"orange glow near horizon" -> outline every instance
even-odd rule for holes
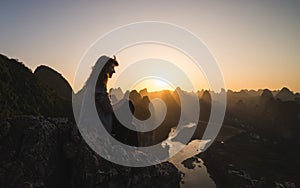
[[[203,89],[209,89],[209,86],[205,77],[200,68],[186,56],[178,50],[165,45],[148,43],[146,44],[135,45],[122,50],[116,54],[117,59],[119,62],[119,66],[115,68],[116,72],[108,83],[109,88],[113,87],[114,88],[120,87],[124,90],[136,89],[137,90],[146,88],[150,91],[161,90],[174,90],[177,86],[187,91],[194,91]]]
[[[135,90],[139,91],[146,88],[147,90],[147,91],[151,92],[164,90],[168,90],[172,91],[176,89],[176,87],[175,87],[163,80],[155,78],[149,78],[136,83],[132,88],[131,90]]]

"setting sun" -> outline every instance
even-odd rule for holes
[[[209,86],[205,76],[193,61],[180,51],[172,47],[160,44],[148,43],[135,45],[125,48],[116,53],[117,60],[121,63],[116,68],[116,73],[108,83],[108,88],[114,88],[121,87],[123,91],[134,89],[138,90],[146,88],[150,91],[169,90],[174,90],[177,86],[187,91],[196,91],[204,88],[209,90]]]
[[[169,83],[165,80],[161,78],[153,77],[148,77],[148,78],[138,81],[132,88],[132,89],[136,89],[137,91],[141,90],[145,88],[147,88],[147,90],[151,92],[154,91],[169,90],[173,90],[176,88],[171,84]]]

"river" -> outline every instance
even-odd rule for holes
[[[205,141],[199,140],[193,140],[183,149],[170,159],[169,158],[169,162],[170,162],[176,166],[184,175],[182,179],[182,181],[180,185],[181,188],[202,188],[200,187],[207,188],[216,188],[216,184],[214,182],[210,177],[205,166],[200,158],[196,158],[191,159],[187,162],[184,164],[189,164],[185,166],[181,163],[185,160],[195,156],[196,155],[202,151],[198,148],[202,146],[201,145],[205,144]]]

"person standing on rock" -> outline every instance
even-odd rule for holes
[[[134,108],[133,103],[129,100],[129,96],[125,95],[124,94],[124,98],[118,101],[114,104],[112,104],[107,89],[107,83],[109,78],[112,78],[112,76],[115,72],[115,67],[119,65],[117,61],[115,56],[112,58],[105,56],[101,56],[93,67],[93,69],[86,83],[85,88],[85,95],[82,103],[86,105],[81,106],[81,124],[87,126],[96,124],[91,118],[86,119],[85,117],[90,117],[88,116],[92,114],[92,110],[90,108],[92,105],[91,101],[84,98],[88,99],[92,96],[91,93],[94,92],[94,99],[96,107],[97,113],[101,121],[107,132],[117,139],[125,144],[129,144],[134,146],[138,145],[137,137],[137,133],[133,131],[126,128],[118,119],[114,113],[122,114],[123,120],[125,120],[125,123],[131,123],[132,119],[132,115],[134,112]],[[97,130],[90,129],[89,133],[90,132],[97,132]],[[127,104],[129,107],[130,113],[126,113],[128,108]]]
[[[125,123],[131,123],[132,119],[132,115],[134,112],[134,108],[133,104],[129,99],[129,95],[128,98],[124,94],[124,98],[120,100],[112,105],[107,90],[107,84],[109,77],[110,79],[115,72],[115,66],[119,65],[114,55],[114,58],[109,58],[105,56],[101,56],[96,63],[95,68],[97,69],[101,64],[103,67],[99,75],[96,83],[95,94],[95,99],[97,111],[100,118],[107,131],[111,134],[118,140],[125,144],[129,144],[134,146],[138,146],[137,136],[136,132],[124,127],[124,125],[120,122],[116,116],[116,113],[120,114],[121,113],[123,117],[122,119],[125,120]],[[131,112],[131,114],[126,113],[126,106],[129,105],[129,109]]]
[[[99,67],[103,67],[98,77],[96,84],[95,92],[95,96],[96,108],[99,116],[104,126],[109,133],[113,132],[112,131],[113,123],[113,108],[107,90],[107,83],[109,78],[112,78],[112,76],[115,72],[115,66],[118,66],[119,64],[117,61],[115,55],[114,58],[110,58],[106,56],[101,56],[96,63],[93,69],[97,70]]]

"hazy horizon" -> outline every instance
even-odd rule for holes
[[[118,89],[120,88],[124,93],[127,91],[131,91],[135,90],[139,92],[142,90],[146,89],[149,92],[158,92],[167,90],[170,91],[175,91],[177,87],[184,91],[188,92],[207,91],[212,91],[216,93],[218,93],[221,91],[217,91],[211,90],[208,88],[198,88],[195,90],[187,90],[183,89],[179,86],[173,86],[170,89],[168,85],[162,85],[162,87],[157,89],[153,89],[153,87],[148,88],[143,86],[142,84],[138,84],[139,87],[132,88],[130,89],[122,88],[122,86],[108,87],[108,89]],[[265,89],[267,89],[273,92],[279,91],[283,89],[283,88],[287,88],[288,89],[295,94],[300,93],[300,90],[298,91],[293,90],[290,88],[286,86],[282,86],[281,88],[243,88],[236,90],[229,88],[223,88],[227,93],[229,90],[235,92],[240,92],[244,90],[250,91],[254,91],[256,92],[261,91]],[[63,74],[57,70],[54,69],[48,65],[38,65],[41,66],[46,66],[52,69],[63,76],[70,85],[73,91],[74,91],[74,88]],[[16,58],[9,57],[9,56],[0,53],[2,55],[6,56],[7,58],[16,60],[28,67],[28,65],[25,63]],[[74,92],[77,93],[81,90],[83,89],[83,87]],[[32,70],[29,66],[29,68],[33,73],[36,70],[34,69]],[[112,86],[111,85],[109,81],[108,86]],[[162,84],[166,84],[164,83],[159,83]]]

